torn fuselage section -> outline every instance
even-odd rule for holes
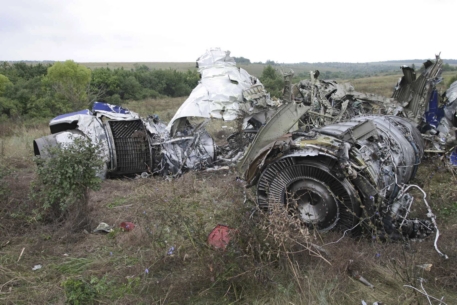
[[[217,119],[228,121],[243,119],[245,123],[252,117],[257,114],[267,112],[271,106],[278,106],[275,102],[270,100],[269,94],[265,91],[264,87],[256,77],[252,76],[245,70],[236,66],[236,64],[229,51],[223,51],[217,47],[209,50],[197,60],[197,67],[200,74],[201,78],[197,86],[176,113],[169,123],[167,128],[170,132],[170,136],[174,137],[184,130],[188,123],[188,118],[192,117],[196,118]],[[262,124],[266,120],[262,120]]]
[[[404,115],[419,125],[424,122],[424,115],[428,109],[431,96],[436,89],[436,85],[442,81],[441,75],[443,62],[438,54],[434,62],[429,60],[424,63],[424,72],[422,73],[416,79],[416,73],[413,68],[406,66],[401,66],[404,76],[399,79],[392,96],[396,100],[402,104]]]
[[[215,161],[217,165],[235,164],[243,155],[246,148],[266,121],[275,113],[280,103],[272,100],[259,80],[243,69],[238,67],[228,51],[223,51],[218,48],[207,50],[197,61],[197,67],[201,77],[197,86],[178,110],[167,126],[169,133],[170,141],[174,142],[177,138],[187,136],[190,129],[197,137],[189,143],[185,147],[195,147],[196,143],[201,146],[197,149],[191,149],[192,153],[185,156],[175,149],[176,145],[164,145],[163,150],[168,164],[175,168],[184,162],[189,162],[187,168],[204,169],[210,165],[209,160]],[[227,121],[236,121],[239,129],[227,139],[227,144],[216,148],[213,140],[204,129],[205,124],[212,119]],[[191,126],[190,120],[195,118],[204,120],[195,127]]]
[[[165,124],[161,122],[157,116],[152,116],[142,119],[137,114],[119,106],[95,102],[92,111],[87,110],[61,115],[50,121],[51,135],[34,140],[34,155],[45,158],[50,157],[46,150],[50,147],[72,145],[76,137],[84,137],[90,139],[92,143],[100,145],[101,149],[100,157],[105,163],[104,171],[101,176],[114,176],[144,173],[151,175],[156,173],[164,175],[178,175],[188,169],[202,169],[212,164],[215,159],[216,147],[214,141],[201,126],[194,127],[188,126],[187,130],[178,136],[171,138]]]
[[[204,122],[194,127],[189,124],[185,131],[181,130],[175,137],[171,138],[167,135],[163,141],[155,143],[155,145],[160,151],[160,161],[154,171],[154,173],[159,173],[163,175],[178,176],[190,169],[195,170],[203,170],[209,167],[211,167],[216,159],[216,151],[217,147],[214,140],[208,133],[204,127],[205,126]]]
[[[433,90],[427,110],[425,114],[425,124],[422,125],[423,137],[432,144],[430,151],[441,153],[445,153],[450,152],[449,161],[453,166],[457,166],[457,152],[455,148],[457,144],[456,136],[457,124],[457,82],[453,82],[443,95],[440,95],[436,89]]]
[[[427,142],[426,152],[445,153],[451,152],[450,157],[450,163],[457,166],[457,162],[454,158],[457,154],[455,150],[457,121],[455,116],[457,107],[455,102],[457,95],[457,86],[455,83],[450,86],[444,94],[440,95],[437,85],[443,81],[441,75],[443,62],[438,54],[434,62],[429,60],[424,63],[423,72],[417,77],[415,70],[407,66],[401,66],[404,76],[400,78],[396,86],[392,97],[402,104],[403,110],[400,115],[410,118],[421,132],[423,139]]]
[[[242,155],[246,145],[272,113],[277,104],[271,101],[268,94],[258,79],[248,74],[245,70],[236,67],[235,62],[228,52],[217,49],[210,49],[196,61],[202,78],[189,97],[178,110],[167,127],[156,115],[143,119],[136,114],[119,106],[96,102],[92,110],[84,110],[59,116],[50,121],[52,135],[34,140],[35,154],[46,157],[46,147],[72,143],[71,137],[73,133],[89,138],[94,143],[100,143],[103,148],[101,157],[106,163],[105,175],[120,175],[138,173],[170,175],[177,176],[190,169],[201,170],[213,166],[219,153],[218,165],[235,163]],[[246,133],[240,131],[231,137],[228,145],[218,148],[214,140],[204,128],[210,119],[237,120],[241,121],[240,128],[247,129]],[[195,124],[190,123],[190,118],[199,118],[205,120]]]
[[[100,157],[105,163],[104,172],[100,175],[105,176],[108,174],[115,175],[129,174],[140,171],[153,166],[153,160],[150,153],[148,137],[146,137],[146,131],[143,123],[137,114],[119,106],[112,105],[104,103],[95,102],[91,111],[87,109],[80,111],[61,115],[51,120],[50,123],[51,135],[34,140],[34,152],[36,156],[48,157],[47,148],[51,147],[60,146],[64,149],[66,145],[72,145],[76,136],[90,139],[92,143],[100,146],[101,153]]]

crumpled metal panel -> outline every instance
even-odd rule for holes
[[[101,159],[106,162],[111,161],[110,144],[107,138],[106,132],[102,122],[97,116],[98,110],[96,109],[92,112],[87,109],[80,111],[61,115],[56,117],[50,121],[51,130],[56,130],[62,131],[75,129],[79,131],[93,142],[99,144],[101,148]],[[126,114],[120,114],[121,119],[126,119]],[[59,130],[59,125],[64,127]]]
[[[437,149],[443,150],[452,145],[456,145],[457,133],[456,135],[457,117],[456,118],[457,110],[457,82],[453,82],[446,92],[446,98],[447,102],[445,106],[437,109],[441,111],[440,115],[444,115],[440,120],[438,125],[435,129],[438,131],[438,135],[434,136],[432,141]],[[450,162],[454,165],[456,164]]]
[[[161,144],[162,161],[159,167],[162,175],[179,176],[186,170],[192,169],[195,170],[202,170],[211,166],[216,158],[216,146],[213,140],[206,131],[202,130],[191,136],[175,138]]]
[[[204,69],[209,67],[220,66],[236,66],[236,62],[230,55],[230,51],[224,51],[219,48],[212,48],[207,50],[204,54],[197,59],[197,69]]]
[[[167,129],[167,125],[158,120],[158,116],[156,119],[152,118],[148,118],[144,120],[143,121],[146,129],[149,133],[151,136],[151,143],[154,144],[159,144],[169,139],[169,132]]]
[[[51,126],[58,124],[67,123],[71,123],[75,121],[79,121],[80,118],[86,116],[91,116],[93,115],[91,111],[88,109],[84,109],[86,110],[82,110],[65,114],[60,115],[52,119],[49,124]]]
[[[119,106],[100,102],[95,102],[91,111],[87,109],[60,115],[52,119],[49,124],[51,126],[66,123],[78,122],[86,120],[85,118],[89,117],[98,116],[98,117],[103,116],[113,119],[120,120],[127,120],[138,119],[139,117],[137,113],[129,111],[129,110]]]
[[[300,102],[310,107],[309,111],[304,114],[300,119],[299,126],[302,130],[310,130],[316,127],[320,127],[338,122],[346,121],[358,115],[373,114],[385,114],[396,115],[402,113],[403,109],[400,104],[392,98],[387,98],[379,95],[360,92],[355,91],[353,87],[348,83],[338,83],[332,80],[319,80],[316,78],[317,72],[310,72],[310,80],[303,80],[298,84],[293,86],[293,96],[295,102]]]
[[[263,86],[258,79],[252,76],[245,70],[241,68],[237,68],[233,59],[229,56],[230,52],[224,52],[217,48],[209,50],[197,60],[199,71],[201,75],[201,80],[197,86],[176,113],[167,127],[170,132],[171,136],[175,135],[179,125],[178,120],[188,117],[194,117],[213,118],[225,120],[234,120],[242,116],[246,112],[255,113],[254,106],[244,104],[243,99],[243,91],[247,90],[254,86]]]
[[[435,87],[441,80],[442,65],[443,63],[439,55],[437,55],[435,62],[428,61],[424,63],[425,71],[420,76],[416,78],[416,75],[412,68],[404,66],[402,68],[404,75],[399,81],[393,94],[392,97],[402,104],[407,117],[411,119],[418,124],[422,122],[422,118],[427,108],[432,92]]]
[[[454,102],[457,98],[457,80],[455,83],[454,81],[446,91],[446,96],[449,102],[450,103]]]
[[[33,144],[34,146],[34,151],[35,155],[39,155],[44,158],[47,158],[51,156],[48,149],[50,147],[54,147],[58,146],[65,147],[65,146],[73,143],[75,138],[81,138],[85,136],[80,132],[75,130],[65,131],[53,134],[43,137],[36,139]]]
[[[254,141],[248,148],[244,156],[237,165],[239,173],[245,173],[260,151],[267,145],[275,139],[287,133],[306,112],[309,111],[310,107],[299,103],[292,102],[281,106],[272,116],[267,122],[266,125],[261,128]]]
[[[127,109],[117,105],[113,105],[106,103],[98,102],[94,102],[92,112],[99,117],[103,116],[107,117],[111,119],[122,120],[131,120],[138,119],[139,115],[138,114]]]

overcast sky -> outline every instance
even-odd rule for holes
[[[312,0],[291,1],[285,0],[270,1],[160,0],[145,1],[131,0],[66,0],[0,0],[0,60],[61,60],[72,59],[79,62],[142,62],[162,61],[167,62],[193,62],[208,48],[217,47],[231,51],[232,56],[242,56],[254,61],[273,60],[277,62],[364,62],[400,59],[419,59],[432,58],[441,51],[442,58],[457,59],[457,44],[455,35],[457,8],[457,0]]]

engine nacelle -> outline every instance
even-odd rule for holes
[[[392,116],[379,116],[372,115],[357,117],[350,121],[325,126],[307,133],[297,132],[284,136],[262,150],[250,167],[248,174],[250,184],[257,183],[257,200],[261,208],[269,208],[273,204],[287,205],[305,223],[314,227],[321,231],[327,231],[334,228],[349,229],[357,225],[361,218],[372,219],[376,218],[382,225],[388,235],[398,231],[399,227],[396,221],[401,220],[412,200],[411,196],[400,191],[402,186],[410,181],[414,176],[423,154],[423,141],[419,131],[408,119]],[[408,226],[414,226],[408,221],[401,222],[410,237],[425,234],[426,229],[406,230]]]

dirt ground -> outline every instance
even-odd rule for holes
[[[439,248],[449,256],[448,260],[441,258],[433,248],[434,235],[422,241],[384,242],[364,237],[355,239],[337,232],[320,235],[311,230],[303,240],[324,248],[326,253],[309,246],[297,247],[298,237],[291,245],[282,232],[267,229],[269,218],[256,210],[251,195],[236,178],[236,174],[230,170],[215,172],[190,172],[177,179],[169,180],[158,177],[143,179],[128,178],[103,181],[101,190],[90,194],[88,228],[74,231],[67,223],[45,223],[35,220],[33,210],[36,206],[29,194],[34,177],[34,164],[10,160],[11,172],[3,181],[10,191],[0,210],[0,304],[7,304],[288,304],[360,304],[363,299],[369,304],[376,301],[386,304],[441,304],[433,298],[428,301],[421,287],[431,296],[443,300],[442,304],[457,304],[457,201],[456,178],[438,157],[428,157],[413,182],[427,191],[427,199],[437,217],[440,231]],[[237,230],[226,251],[215,250],[207,245],[207,236],[217,224],[225,224]],[[113,226],[113,232],[106,234],[92,232],[101,221]],[[420,193],[416,192],[413,213],[420,214],[425,212]],[[119,227],[125,220],[136,225],[132,231],[124,232]],[[375,286],[374,290],[356,280],[357,273]]]

